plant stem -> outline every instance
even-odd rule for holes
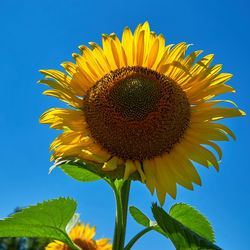
[[[124,249],[125,250],[130,250],[131,248],[139,238],[140,238],[145,234],[150,231],[153,230],[153,226],[146,228],[138,233],[138,234],[133,237]]]
[[[116,201],[116,218],[114,234],[113,242],[112,247],[113,250],[123,250],[124,248],[125,237],[126,229],[127,215],[128,207],[128,203],[130,187],[131,182],[129,181],[118,181],[115,183],[112,181],[108,181],[114,192]]]
[[[124,249],[124,245],[126,232],[127,216],[128,206],[129,196],[131,181],[125,181],[122,185],[120,191],[120,195],[122,206],[122,214],[123,224],[121,236],[120,241],[120,249]]]
[[[112,250],[117,250],[119,246],[119,241],[121,232],[122,224],[121,226],[122,220],[122,209],[120,197],[119,192],[117,187],[112,180],[108,180],[107,181],[110,185],[112,188],[114,192],[116,203],[116,216],[115,225],[113,241],[112,246]]]

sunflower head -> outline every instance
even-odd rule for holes
[[[68,75],[52,69],[40,71],[50,78],[39,81],[54,89],[43,92],[47,95],[54,96],[69,104],[72,108],[68,109],[51,108],[41,116],[40,122],[50,124],[52,128],[66,130],[51,145],[53,152],[51,159],[74,157],[83,160],[98,164],[98,171],[107,175],[111,173],[120,177],[119,173],[122,168],[122,178],[127,179],[137,175],[140,180],[145,183],[152,193],[156,190],[160,203],[163,204],[167,193],[174,198],[176,197],[176,183],[188,189],[193,190],[193,183],[201,185],[201,180],[193,164],[195,162],[208,167],[212,165],[218,170],[218,161],[208,146],[217,152],[220,160],[222,154],[220,148],[212,141],[221,141],[228,140],[227,135],[234,136],[231,130],[224,125],[214,122],[223,118],[242,116],[244,112],[236,108],[213,107],[224,102],[211,99],[223,93],[234,92],[233,88],[225,84],[233,75],[225,73],[219,73],[221,65],[210,66],[214,55],[208,55],[196,61],[202,51],[196,51],[186,56],[186,51],[189,45],[181,43],[174,46],[165,44],[165,40],[163,36],[150,31],[147,21],[144,25],[139,24],[133,35],[129,28],[125,28],[121,42],[115,34],[103,35],[103,48],[94,43],[90,43],[90,47],[80,46],[81,55],[73,54],[75,63],[67,62],[62,64]]]
[[[95,234],[95,227],[91,228],[90,228],[88,223],[85,227],[83,223],[78,222],[76,226],[74,227],[73,228],[69,234],[69,236],[74,243],[82,249],[87,250],[111,250],[112,248],[112,244],[108,243],[111,240],[109,239],[92,240]],[[56,240],[45,247],[45,250],[53,250],[51,249],[60,250],[69,250],[73,249],[64,243]]]

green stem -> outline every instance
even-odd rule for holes
[[[153,226],[146,228],[138,233],[138,234],[133,237],[124,249],[125,250],[130,250],[131,248],[139,238],[140,238],[145,234],[150,231],[153,230]]]
[[[122,207],[119,193],[118,188],[114,183],[112,180],[106,179],[106,180],[112,188],[114,192],[116,203],[116,217],[114,233],[113,241],[112,246],[112,250],[117,250],[119,246],[119,241],[121,232],[122,224]]]
[[[124,249],[124,245],[126,232],[127,216],[128,207],[129,195],[131,183],[131,181],[125,181],[122,185],[120,190],[120,194],[122,206],[122,212],[123,224],[120,241],[120,249]]]
[[[128,208],[128,203],[130,187],[130,181],[117,181],[115,184],[114,182],[110,180],[105,180],[109,183],[113,190],[115,195],[116,203],[116,218],[114,234],[113,242],[112,246],[112,250],[122,250],[124,249],[124,245],[126,229],[127,214]]]

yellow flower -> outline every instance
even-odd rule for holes
[[[95,234],[95,227],[91,228],[90,228],[88,223],[85,228],[83,223],[81,224],[80,225],[79,221],[75,227],[74,226],[69,235],[72,241],[82,249],[87,250],[111,250],[112,248],[112,244],[109,244],[110,239],[107,239],[93,240],[93,238]],[[71,250],[72,248],[62,242],[56,240],[45,247],[45,250],[49,250],[53,249],[60,250]]]
[[[124,166],[124,179],[128,178],[134,173],[138,173],[141,179],[152,193],[156,190],[160,203],[164,204],[166,193],[176,198],[176,183],[188,189],[193,190],[193,183],[201,185],[201,180],[192,162],[196,162],[207,167],[212,164],[219,171],[218,162],[213,153],[207,149],[208,145],[217,152],[220,159],[222,155],[221,149],[213,141],[227,141],[229,136],[236,138],[229,128],[215,121],[225,118],[246,115],[243,111],[236,108],[213,107],[224,102],[234,103],[230,101],[210,100],[218,95],[229,92],[235,92],[233,88],[224,83],[233,76],[227,73],[219,73],[223,65],[210,66],[214,56],[208,55],[194,63],[202,51],[196,51],[185,57],[186,51],[189,46],[184,43],[180,43],[176,45],[165,45],[165,40],[163,36],[150,31],[148,21],[143,25],[139,24],[133,35],[128,27],[124,30],[121,43],[115,34],[103,35],[103,48],[94,43],[90,43],[91,49],[85,46],[79,46],[82,55],[72,54],[76,63],[66,62],[62,64],[68,75],[55,70],[41,70],[49,79],[39,81],[53,88],[43,93],[47,95],[54,96],[67,103],[75,109],[53,108],[44,113],[40,119],[41,123],[51,124],[51,128],[65,130],[51,145],[53,152],[51,159],[74,157],[102,164],[102,171],[114,171],[117,167]]]

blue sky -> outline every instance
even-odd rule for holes
[[[78,201],[78,211],[83,221],[97,226],[97,238],[102,237],[112,238],[114,222],[114,197],[108,186],[102,181],[91,183],[77,183],[57,169],[48,177],[48,168],[52,165],[49,161],[49,145],[59,133],[38,122],[40,115],[51,107],[66,107],[63,103],[52,97],[46,97],[41,94],[46,88],[35,83],[44,77],[37,70],[42,69],[61,69],[60,62],[72,61],[71,54],[78,51],[78,46],[92,41],[101,44],[101,34],[114,32],[120,37],[125,26],[129,26],[133,31],[138,24],[148,20],[153,31],[164,34],[167,44],[185,42],[194,44],[190,50],[204,50],[203,55],[215,53],[214,64],[220,63],[224,64],[222,72],[235,74],[228,84],[236,88],[236,94],[227,94],[220,98],[234,100],[242,110],[249,114],[249,102],[250,80],[249,68],[250,20],[250,4],[248,0],[230,1],[223,0],[199,1],[161,1],[157,0],[151,1],[78,1],[74,0],[68,1],[46,0],[40,1],[11,1],[1,2],[0,19],[0,39],[1,103],[0,130],[2,131],[0,145],[1,150],[0,217],[6,217],[17,206],[23,207],[60,196],[70,196]],[[196,186],[194,193],[179,187],[176,201],[167,196],[164,207],[167,211],[174,202],[186,202],[199,209],[210,221],[215,229],[217,244],[224,249],[230,250],[241,249],[249,249],[250,194],[249,181],[250,172],[249,165],[249,115],[242,118],[229,119],[223,123],[227,125],[236,133],[237,140],[219,144],[224,152],[220,172],[197,166],[203,182],[203,187]],[[136,182],[132,184],[130,204],[136,206],[152,217],[150,210],[151,203],[155,200],[143,184]],[[165,249],[174,249],[169,241],[156,233],[150,233],[135,245],[134,250]],[[142,228],[128,216],[128,239]]]

